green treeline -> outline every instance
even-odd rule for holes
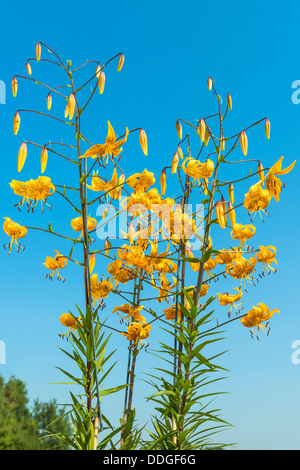
[[[68,434],[72,432],[68,415],[65,415],[65,410],[64,406],[59,408],[55,398],[47,402],[42,402],[36,399],[33,404],[30,408],[25,383],[13,376],[6,382],[0,375],[0,450],[67,450],[62,441],[56,436],[51,436],[51,434]]]

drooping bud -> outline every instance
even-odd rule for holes
[[[11,83],[13,96],[16,97],[18,88],[18,83],[16,77],[13,77],[12,81]]]
[[[31,75],[32,73],[31,65],[30,64],[28,60],[26,64],[26,69],[28,74]]]
[[[36,57],[37,61],[40,61],[41,57],[41,46],[39,42],[36,45],[35,49]]]
[[[247,155],[248,147],[248,139],[246,134],[244,130],[243,130],[240,135],[240,142],[242,151],[245,157]]]
[[[124,64],[124,62],[125,58],[123,52],[119,57],[118,63],[118,67],[117,71],[120,72]]]
[[[166,191],[167,186],[166,183],[167,176],[166,174],[166,170],[164,169],[163,168],[160,178],[161,194],[164,195]]]
[[[221,202],[224,215],[225,223],[226,224],[227,222],[227,218],[226,214],[227,210],[226,203],[223,196],[222,195]]]
[[[89,270],[90,274],[92,273],[95,266],[95,255],[94,253],[90,255],[89,260]]]
[[[210,76],[207,81],[208,89],[210,91],[211,91],[213,83],[212,79]]]
[[[20,147],[18,155],[18,172],[21,172],[22,169],[26,160],[27,154],[27,147],[26,142],[23,142]]]
[[[65,118],[67,118],[69,113],[68,107],[68,103],[65,108],[64,115]]]
[[[19,130],[20,124],[21,121],[19,112],[16,112],[14,118],[13,123],[14,133],[16,136]]]
[[[118,184],[120,185],[119,191],[118,189],[119,193],[119,198],[121,198],[122,192],[122,187],[125,181],[125,174],[123,173],[119,176],[118,180]]]
[[[210,129],[208,126],[205,131],[204,144],[206,146],[208,145],[210,138]]]
[[[201,142],[203,143],[205,139],[205,135],[206,127],[205,121],[202,117],[199,124],[199,133]]]
[[[228,92],[227,97],[227,105],[229,110],[232,111],[232,99],[230,94]]]
[[[225,151],[225,140],[223,137],[220,141],[220,147],[223,152]]]
[[[51,91],[47,96],[47,109],[50,110],[52,105],[52,98]]]
[[[103,212],[102,215],[102,220],[105,218],[109,211],[109,207],[106,207]]]
[[[267,138],[270,139],[270,122],[268,118],[265,121],[265,133]]]
[[[106,239],[104,244],[105,254],[106,258],[109,254],[109,251],[111,247],[111,244],[107,238]]]
[[[74,115],[75,110],[75,106],[76,102],[75,101],[75,97],[73,93],[71,93],[68,100],[68,112],[69,120],[73,120],[72,119]]]
[[[101,65],[100,67],[99,63],[96,69],[96,77],[98,80],[100,75],[101,69]]]
[[[231,203],[232,202],[228,202],[228,214],[230,221],[232,225],[232,227],[235,225],[236,221],[236,217],[235,212]]]
[[[180,158],[183,159],[183,153],[181,148],[178,144],[177,148],[177,152]]]
[[[101,70],[99,76],[98,83],[99,93],[102,94],[104,90],[105,84],[105,75],[104,71]]]
[[[179,156],[177,152],[175,152],[172,160],[172,174],[177,172],[177,168],[179,163]]]
[[[128,228],[128,236],[130,244],[132,244],[134,240],[135,228],[133,223],[131,221]]]
[[[182,128],[181,124],[179,120],[177,120],[176,123],[176,129],[178,136],[179,139],[182,140]]]
[[[226,224],[225,216],[222,203],[221,201],[217,201],[216,206],[216,214],[219,224],[222,229],[224,229]]]
[[[140,141],[140,143],[143,153],[144,151],[144,153],[146,157],[148,153],[147,136],[144,130],[142,129],[141,128],[139,137]]]
[[[48,152],[46,147],[43,147],[41,154],[41,173],[45,173],[44,172],[46,169],[48,157]]]
[[[234,188],[232,183],[230,183],[228,189],[229,198],[231,203],[233,204],[234,202]]]
[[[207,195],[208,193],[208,180],[209,179],[205,178],[203,180],[203,191],[204,195]]]
[[[263,166],[261,162],[259,162],[258,165],[258,171],[259,181],[263,180],[264,176],[264,171]],[[262,185],[264,185],[264,181],[262,181]]]

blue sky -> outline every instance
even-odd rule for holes
[[[12,207],[18,202],[7,183],[17,178],[17,155],[20,144],[26,139],[42,143],[52,139],[68,141],[70,130],[28,113],[22,114],[19,134],[14,137],[12,123],[16,109],[39,109],[46,112],[46,93],[42,88],[20,79],[17,99],[12,98],[10,83],[15,74],[26,75],[25,63],[29,57],[34,57],[35,43],[42,41],[58,52],[63,60],[70,59],[75,67],[92,58],[102,63],[121,51],[126,56],[122,73],[116,74],[116,64],[107,70],[105,92],[89,105],[84,131],[91,141],[99,143],[106,137],[108,119],[120,135],[127,128],[143,127],[148,135],[149,153],[146,158],[140,150],[137,136],[131,135],[121,163],[128,173],[149,169],[159,179],[161,168],[170,162],[177,145],[176,120],[180,118],[192,121],[215,111],[216,104],[206,85],[208,75],[213,77],[218,91],[224,99],[229,91],[233,100],[233,110],[226,122],[225,132],[234,133],[263,117],[268,117],[271,123],[271,139],[267,141],[262,125],[249,131],[249,158],[259,158],[267,168],[284,155],[283,168],[299,158],[300,106],[292,102],[293,82],[300,79],[298,40],[299,2],[286,0],[283,10],[282,3],[252,1],[250,5],[235,1],[197,2],[159,2],[155,0],[147,4],[135,1],[98,2],[82,4],[76,1],[71,4],[58,2],[14,3],[14,12],[9,4],[1,6],[2,25],[0,30],[1,50],[0,78],[6,85],[6,104],[0,104],[1,153],[0,192],[2,200],[2,214],[27,225],[31,222],[46,228],[50,219],[54,228],[64,228],[74,214],[59,206],[29,214]],[[235,429],[223,433],[222,440],[238,443],[240,449],[299,449],[299,404],[300,366],[292,362],[293,342],[300,339],[300,326],[298,298],[299,163],[291,173],[285,176],[286,187],[277,203],[273,200],[269,208],[271,216],[264,224],[256,217],[257,234],[252,243],[277,246],[278,273],[268,277],[255,288],[250,288],[246,302],[247,309],[259,301],[281,311],[272,318],[270,336],[261,335],[260,341],[252,340],[248,331],[235,321],[228,326],[224,348],[230,350],[222,361],[231,370],[230,378],[223,383],[223,390],[230,392],[215,403]],[[84,299],[78,294],[82,278],[74,266],[69,266],[66,284],[45,280],[44,260],[54,249],[69,250],[69,245],[39,232],[32,232],[24,241],[27,249],[21,254],[0,250],[2,296],[0,303],[0,339],[6,344],[6,364],[0,364],[0,374],[7,378],[13,374],[26,382],[30,400],[38,397],[43,401],[56,397],[60,403],[68,402],[68,392],[63,386],[53,384],[64,379],[56,368],[69,366],[57,346],[64,346],[57,335],[63,331],[58,321],[59,315]],[[68,167],[55,158],[48,162],[47,174],[58,184],[64,184],[70,176]],[[39,174],[39,153],[31,146],[21,179],[36,178]],[[62,79],[57,70],[34,62],[32,66],[34,76],[52,84]],[[141,372],[152,361],[145,354],[138,368]],[[143,395],[143,384],[139,381],[136,397]],[[225,234],[216,232],[216,240],[222,244]],[[144,403],[141,398],[138,408],[142,421]],[[53,99],[53,108],[63,106],[57,99]],[[174,190],[169,178],[167,196]],[[0,243],[7,243],[8,239],[3,232]],[[233,166],[229,175],[241,170]],[[245,187],[241,186],[239,195],[243,197]],[[238,160],[242,154],[238,149],[235,156]],[[120,409],[124,399],[120,395]]]

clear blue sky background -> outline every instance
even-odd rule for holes
[[[25,63],[34,53],[35,43],[42,41],[58,52],[64,60],[71,59],[76,67],[88,59],[96,59],[103,63],[118,52],[125,53],[125,66],[119,75],[114,64],[108,71],[105,93],[90,105],[84,131],[91,142],[102,142],[107,133],[107,120],[111,121],[119,135],[128,128],[143,127],[149,137],[149,156],[144,158],[138,143],[138,135],[130,137],[122,163],[128,173],[148,168],[159,179],[161,168],[170,162],[177,144],[175,122],[179,117],[191,121],[215,111],[215,102],[205,86],[208,76],[212,76],[223,99],[229,91],[233,100],[233,110],[228,119],[228,133],[234,133],[263,117],[269,117],[271,124],[271,141],[265,138],[263,125],[249,132],[249,158],[260,158],[267,167],[284,155],[284,167],[299,159],[300,106],[292,103],[292,83],[300,78],[299,53],[299,4],[296,0],[284,2],[256,1],[246,4],[237,1],[193,2],[120,2],[62,2],[38,2],[6,4],[1,6],[1,56],[0,79],[7,85],[6,104],[0,106],[0,148],[2,167],[0,175],[1,214],[26,225],[47,226],[50,219],[54,228],[70,231],[69,222],[75,212],[63,210],[59,198],[51,213],[47,207],[43,216],[38,207],[33,215],[12,207],[18,202],[8,184],[13,178],[18,179],[17,166],[18,149],[23,140],[32,140],[42,144],[52,139],[68,141],[70,134],[61,126],[27,113],[21,115],[21,127],[17,138],[13,133],[12,121],[15,111],[21,107],[46,111],[46,94],[42,88],[20,79],[17,99],[12,98],[10,83],[15,74],[26,74]],[[280,203],[271,202],[270,216],[263,225],[256,216],[257,234],[253,242],[277,247],[278,272],[248,291],[245,309],[260,301],[281,311],[272,318],[270,336],[261,335],[260,341],[252,340],[248,331],[237,322],[229,325],[223,347],[230,350],[222,361],[230,370],[229,379],[223,382],[222,390],[230,392],[215,402],[223,416],[236,427],[222,434],[222,441],[238,443],[240,449],[300,449],[299,414],[300,365],[292,363],[293,342],[300,339],[298,255],[299,223],[299,162],[293,172],[283,178],[287,188],[280,194]],[[69,364],[56,346],[66,346],[57,335],[65,331],[58,321],[60,314],[73,308],[75,301],[82,305],[81,278],[75,266],[68,267],[66,284],[45,280],[46,269],[41,263],[56,249],[68,251],[68,244],[40,232],[33,232],[25,238],[26,252],[9,256],[5,250],[0,251],[1,275],[0,339],[6,344],[6,364],[0,364],[0,372],[7,380],[12,374],[25,381],[31,401],[37,397],[44,401],[55,397],[61,403],[68,402],[68,391],[64,386],[49,384],[65,380],[55,366],[67,368]],[[63,80],[55,68],[32,62],[33,75],[51,85]],[[47,173],[56,184],[64,184],[70,176],[67,167],[54,157],[49,162]],[[29,146],[28,158],[21,179],[35,178],[40,175],[39,151]],[[136,393],[139,418],[143,423],[144,393],[143,383],[139,381]],[[113,383],[118,384],[126,352],[123,343]],[[108,407],[122,409],[123,396],[106,401]],[[137,369],[144,372],[151,363],[150,355],[144,355]],[[228,243],[230,237],[219,232],[216,236],[221,245]],[[63,114],[63,103],[55,97],[52,104]],[[242,169],[232,166],[233,178]],[[224,310],[218,313],[220,319],[227,318]],[[3,232],[0,244],[9,241]],[[172,196],[172,185],[168,182],[168,195]],[[234,158],[242,157],[239,149]],[[112,342],[120,345],[118,336]],[[246,187],[241,187],[241,199]],[[249,220],[243,215],[243,224]]]

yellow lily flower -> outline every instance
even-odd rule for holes
[[[46,278],[48,276],[51,280],[56,273],[57,275],[58,280],[65,280],[60,276],[59,271],[59,269],[63,269],[67,266],[68,260],[67,258],[60,254],[58,250],[53,250],[57,253],[54,258],[49,256],[46,257],[46,259],[45,263],[43,263],[46,267],[48,269],[52,271],[51,275],[47,274]]]
[[[136,348],[138,344],[139,343],[142,347],[142,345],[144,341],[143,340],[149,337],[150,329],[151,331],[151,326],[150,324],[146,324],[146,322],[140,323],[136,322],[132,322],[127,328],[127,333],[123,332],[119,334],[126,336],[124,337],[126,337],[128,341],[133,341]]]
[[[165,319],[168,320],[175,320],[176,318],[176,304],[172,304],[171,306],[166,309],[162,309],[165,314]],[[178,302],[177,309],[177,320],[178,322],[181,318],[182,313],[181,310],[180,305]]]
[[[230,294],[227,292],[223,294],[217,294],[218,296],[219,302],[221,306],[228,306],[226,305],[230,304],[230,313],[233,307],[236,309],[244,302],[240,302],[239,304],[235,305],[236,302],[241,299],[242,295],[242,292],[240,288],[233,288],[235,289],[239,292],[236,294]]]
[[[123,245],[119,250],[118,248],[117,254],[118,258],[126,263],[129,268],[136,268],[144,270],[148,274],[150,274],[152,269],[148,259],[145,255],[143,250],[139,246],[135,246]]]
[[[200,179],[204,178],[208,178],[213,175],[212,174],[214,170],[214,163],[212,160],[208,159],[206,162],[202,163],[200,161],[196,160],[191,157],[187,157],[182,164],[182,170],[189,176],[195,180],[199,181]],[[188,162],[187,164],[185,163]]]
[[[83,236],[83,218],[80,216],[71,220],[71,225],[74,231],[79,232],[81,232],[80,236],[77,240],[81,240]],[[96,228],[97,224],[97,223],[96,219],[89,217],[88,217],[87,221],[87,225],[88,231],[94,230]]]
[[[108,265],[107,270],[110,275],[114,278],[115,285],[117,288],[120,281],[123,284],[125,284],[136,277],[135,273],[127,267],[125,261],[121,260],[114,260],[113,262]]]
[[[113,284],[110,281],[106,280],[102,280],[100,283],[98,279],[98,273],[97,275],[96,273],[91,275],[90,279],[91,287],[91,295],[94,303],[101,301],[101,299],[106,298],[113,289],[114,288]]]
[[[162,272],[167,273],[174,273],[176,272],[178,267],[176,263],[172,260],[167,258],[169,254],[169,244],[167,245],[167,249],[163,252],[159,253],[158,251],[158,247],[157,243],[154,243],[150,241],[151,247],[151,249],[149,257],[149,263],[152,268],[154,271],[162,273]]]
[[[218,254],[215,257],[215,259],[216,263],[222,265],[231,263],[233,260],[239,257],[241,257],[240,248],[233,247],[232,250],[228,250],[224,249],[220,250]]]
[[[275,312],[280,313],[280,311],[276,309],[269,311],[269,309],[266,305],[262,303],[258,303],[257,306],[253,306],[253,309],[248,311],[246,315],[240,320],[243,325],[248,328],[251,328],[251,335],[253,335],[257,329],[259,333],[260,329],[267,331],[268,335],[270,328],[267,329],[268,323],[267,323],[263,327],[262,322],[268,321],[273,315]]]
[[[151,186],[155,183],[154,173],[147,171],[147,169],[144,169],[142,173],[136,173],[132,175],[127,179],[127,183],[130,187],[136,191],[140,189],[144,191],[145,191]]]
[[[282,161],[284,157],[282,156],[270,169],[267,174],[265,178],[267,178],[266,181],[266,187],[271,195],[273,196],[276,201],[279,201],[279,195],[282,189],[282,187],[281,180],[277,177],[283,175],[284,175],[290,172],[293,168],[296,162],[296,160],[284,170],[281,169],[282,165]]]
[[[251,224],[247,225],[244,225],[237,223],[233,226],[233,230],[231,232],[231,238],[236,240],[236,239],[240,240],[240,248],[243,247],[246,241],[247,240],[253,237],[256,231],[256,227]]]
[[[118,179],[116,167],[115,166],[111,180],[107,182],[104,180],[97,176],[98,172],[93,172],[93,176],[92,178],[91,185],[87,185],[87,189],[88,188],[94,191],[98,191],[108,193],[108,196],[112,198],[113,199],[119,199],[121,194],[121,189],[118,185]]]
[[[252,212],[263,211],[269,204],[271,200],[271,195],[267,189],[263,189],[261,185],[261,181],[250,187],[249,192],[245,194],[244,202],[243,204],[247,211]]]
[[[276,259],[275,258],[276,252],[276,248],[273,246],[269,246],[265,247],[263,246],[259,246],[260,250],[255,256],[258,259],[256,260],[263,263],[263,272],[266,268],[271,270],[274,271],[276,270],[271,266],[269,265],[273,262],[275,262],[276,266],[278,264]]]
[[[12,221],[9,217],[4,217],[5,220],[3,224],[3,229],[6,234],[11,237],[11,242],[10,240],[9,244],[4,248],[9,247],[9,254],[11,253],[11,249],[13,244],[15,244],[19,252],[21,245],[16,241],[20,238],[21,238],[25,237],[27,233],[27,229],[23,226],[17,223]]]
[[[129,133],[128,127],[126,129],[126,133],[124,138],[116,141],[116,136],[113,128],[110,122],[108,120],[108,131],[105,143],[103,144],[98,144],[93,146],[86,151],[80,158],[85,158],[90,157],[94,158],[98,157],[102,160],[106,156],[110,155],[112,157],[119,156],[122,150],[122,145],[127,141],[127,137]]]
[[[241,256],[234,259],[231,263],[227,264],[224,271],[235,279],[240,279],[244,281],[245,279],[249,281],[252,279],[249,276],[254,270],[257,260],[253,257],[248,260]]]
[[[59,335],[61,336],[65,336],[70,335],[77,330],[77,320],[78,322],[81,318],[82,317],[78,317],[76,322],[76,318],[71,314],[67,313],[63,313],[60,317],[59,319],[63,326],[68,327],[68,331],[64,334]]]
[[[43,203],[46,203],[47,198],[51,196],[55,193],[55,187],[52,183],[50,178],[45,176],[40,176],[35,180],[31,179],[25,182],[14,180],[9,183],[15,194],[22,197],[21,203],[17,204],[22,206],[25,202],[33,209],[37,204],[40,201],[43,210]],[[33,201],[35,203],[33,206]]]
[[[145,323],[146,321],[144,317],[140,314],[140,311],[144,308],[143,306],[139,306],[127,304],[122,304],[122,305],[113,309],[112,314],[119,311],[126,314],[124,318],[124,316],[117,314],[120,316],[125,320],[130,319],[137,322],[140,321],[140,322]]]

